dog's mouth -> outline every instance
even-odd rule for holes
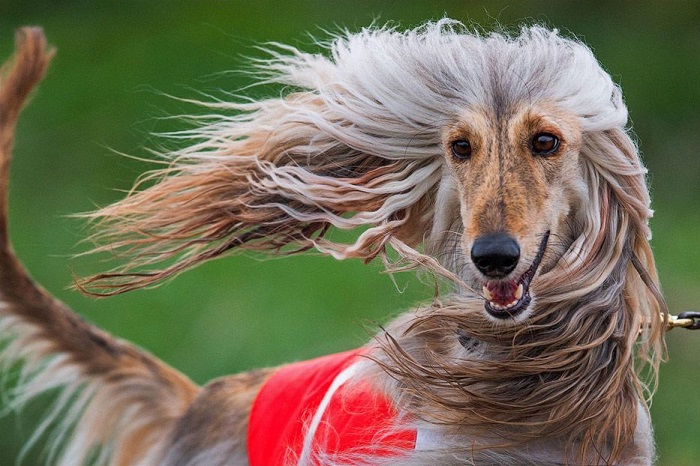
[[[484,284],[482,289],[485,300],[485,309],[487,313],[496,318],[501,319],[506,319],[516,317],[526,309],[531,302],[530,288],[530,284],[543,258],[548,241],[549,235],[549,230],[544,235],[540,244],[536,257],[528,269],[520,276],[518,280],[489,280]]]

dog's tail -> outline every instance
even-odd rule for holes
[[[37,28],[25,28],[17,31],[15,56],[0,69],[0,343],[0,367],[17,375],[18,380],[8,401],[10,408],[18,407],[40,394],[50,391],[60,391],[57,403],[36,431],[30,445],[51,427],[56,429],[48,463],[74,465],[85,463],[116,464],[156,464],[173,425],[187,408],[200,389],[189,380],[153,357],[130,345],[114,338],[85,322],[62,303],[35,284],[18,260],[9,242],[7,222],[8,174],[16,120],[24,103],[33,87],[42,79],[53,54],[47,47],[43,32]]]

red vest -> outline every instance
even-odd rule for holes
[[[368,381],[354,380],[347,384],[357,366],[362,350],[355,350],[288,365],[281,368],[263,385],[253,404],[249,424],[247,444],[250,466],[285,466],[300,463],[314,465],[314,453],[321,451],[324,455],[353,454],[376,456],[395,455],[415,449],[416,431],[411,428],[386,433],[397,421],[397,412],[389,400],[373,390]]]

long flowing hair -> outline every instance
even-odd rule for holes
[[[627,111],[619,90],[585,45],[539,26],[526,27],[518,34],[479,34],[452,20],[443,20],[403,32],[388,28],[371,28],[332,39],[327,54],[308,54],[281,44],[270,44],[271,59],[257,63],[261,82],[285,85],[284,96],[254,101],[206,103],[215,115],[200,117],[198,127],[171,135],[188,145],[167,155],[167,166],[144,177],[126,198],[91,215],[97,222],[96,250],[127,257],[125,265],[78,282],[89,293],[110,295],[152,285],[200,263],[242,249],[288,254],[312,248],[339,259],[356,258],[368,261],[378,257],[391,264],[390,246],[401,265],[418,266],[458,282],[460,257],[448,235],[463,227],[440,148],[441,130],[467,106],[492,105],[494,92],[512,102],[548,101],[577,116],[583,135],[580,163],[585,200],[572,217],[572,234],[555,266],[533,279],[534,308],[531,318],[514,325],[497,325],[482,316],[483,299],[466,289],[420,311],[395,334],[383,334],[385,370],[398,380],[406,403],[435,422],[451,426],[474,426],[528,440],[541,435],[566,437],[582,444],[580,454],[615,461],[632,435],[637,421],[637,400],[647,400],[654,389],[658,365],[663,353],[664,304],[649,243],[650,201],[643,167],[627,126]],[[360,232],[347,243],[331,238],[333,228]],[[459,339],[476,343],[466,355],[454,346]]]

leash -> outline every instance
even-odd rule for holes
[[[687,329],[688,330],[696,330],[700,329],[700,312],[694,311],[686,311],[676,316],[674,315],[669,315],[666,321],[666,326],[667,330],[671,330],[678,327]]]

